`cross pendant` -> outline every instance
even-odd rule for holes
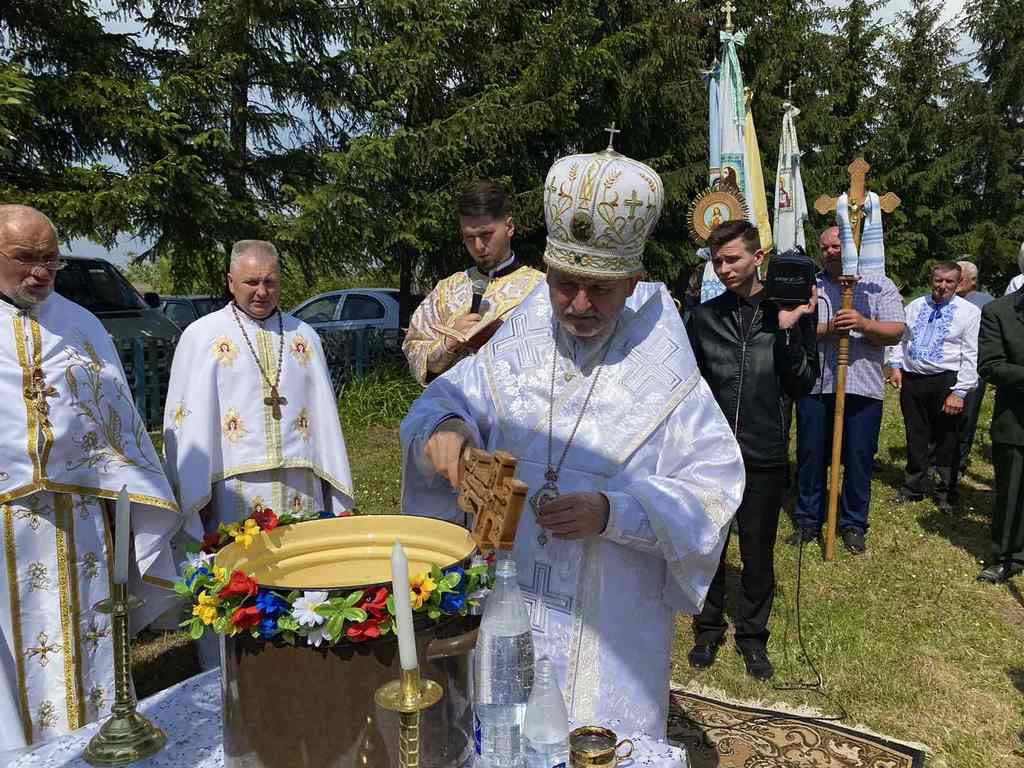
[[[46,385],[43,371],[39,367],[33,370],[31,378],[32,382],[30,387],[27,393],[32,401],[35,409],[43,420],[48,424],[49,405],[46,398],[56,397],[58,394],[57,388]]]
[[[556,482],[558,477],[557,473],[549,468],[545,475],[547,482],[531,497],[530,503],[533,510],[535,519],[539,519],[541,515],[540,511],[541,507],[551,501],[557,499],[560,495]],[[542,529],[537,538],[539,544],[543,546],[548,542],[548,534]]]
[[[272,415],[275,420],[281,420],[282,416],[281,405],[287,404],[287,399],[280,396],[276,386],[272,386],[269,397],[264,398],[264,405],[272,407]]]

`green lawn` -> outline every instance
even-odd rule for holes
[[[746,679],[741,658],[727,644],[713,670],[694,674],[684,660],[692,640],[688,617],[679,618],[673,673],[677,683],[709,686],[734,699],[810,707],[828,715],[846,709],[848,725],[863,725],[892,737],[924,743],[932,751],[934,768],[1000,768],[1024,764],[1024,599],[1016,585],[993,587],[975,582],[980,559],[987,554],[992,482],[987,433],[991,410],[991,394],[982,415],[973,464],[964,489],[963,511],[955,517],[939,514],[931,501],[901,505],[894,502],[905,455],[902,419],[894,397],[887,401],[879,457],[884,469],[874,480],[868,554],[856,558],[840,548],[835,563],[824,563],[817,544],[804,548],[801,606],[804,644],[824,677],[824,692],[778,690],[772,687],[814,681],[812,670],[801,661],[796,632],[797,551],[782,542],[792,529],[787,519],[781,523],[776,554],[778,585],[769,650],[778,670],[771,685]],[[365,392],[354,398],[359,407],[343,415],[359,509],[363,513],[397,513],[400,491],[396,393],[389,390],[387,406],[375,409]],[[181,637],[163,635],[138,644],[135,655],[139,693],[147,693],[174,682],[196,668],[190,647]],[[739,567],[735,541],[731,548],[731,561]],[[416,391],[402,385],[401,395]],[[174,658],[173,665],[155,662]]]

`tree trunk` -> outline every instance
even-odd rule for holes
[[[413,272],[417,253],[407,244],[401,243],[398,246],[400,270],[400,294],[399,298],[400,308],[400,324],[406,327],[412,312],[411,299]]]

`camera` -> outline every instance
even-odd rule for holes
[[[765,281],[766,296],[781,306],[792,307],[807,303],[811,300],[812,289],[815,284],[817,267],[803,249],[797,246],[772,258],[769,264]]]

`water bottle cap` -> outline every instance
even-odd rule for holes
[[[517,572],[516,563],[514,559],[509,558],[498,560],[496,567],[496,575],[501,576],[516,576]]]

